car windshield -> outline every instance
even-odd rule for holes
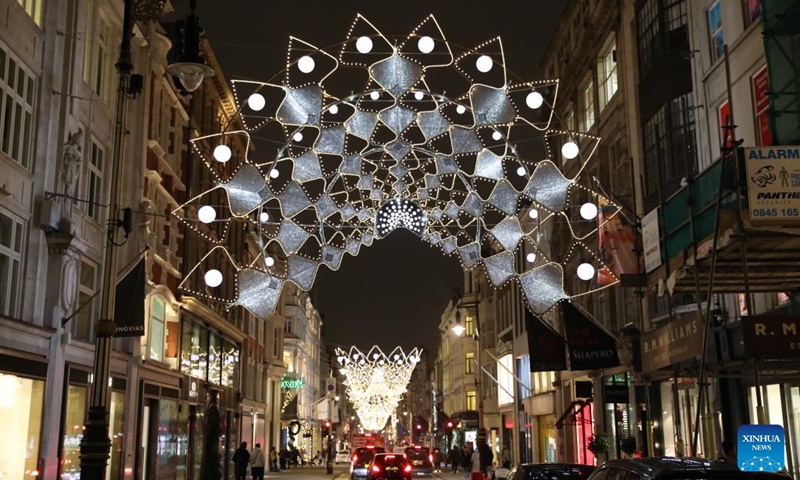
[[[418,449],[408,449],[406,452],[408,458],[412,460],[424,460],[428,459],[429,452],[427,448],[422,448]]]

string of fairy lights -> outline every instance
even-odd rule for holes
[[[581,182],[583,169],[597,149],[598,137],[565,129],[554,108],[558,92],[558,80],[523,81],[506,67],[502,40],[498,37],[468,49],[448,41],[434,17],[428,15],[408,36],[386,36],[363,16],[357,15],[344,41],[322,49],[292,36],[288,44],[286,68],[267,81],[233,81],[233,92],[243,130],[232,129],[195,139],[191,147],[214,180],[214,186],[174,210],[179,220],[214,246],[184,279],[181,288],[203,297],[246,308],[261,319],[271,317],[287,281],[306,291],[312,287],[320,267],[337,270],[346,255],[353,255],[401,227],[457,259],[465,269],[483,268],[495,288],[516,281],[533,313],[543,314],[561,301],[608,287],[614,282],[596,282],[599,270],[616,282],[616,278],[586,243],[619,209],[613,202]],[[255,236],[259,255],[245,258],[228,245],[231,222],[242,222]],[[467,90],[451,95],[435,85],[438,72],[454,70],[470,83]],[[252,160],[251,139],[258,132],[280,145],[264,159]],[[516,146],[533,140],[540,142],[544,157],[528,158]],[[221,264],[234,266],[234,282],[225,281]],[[613,210],[599,221],[597,204],[602,202]],[[567,178],[560,167],[568,162],[577,166]],[[327,80],[335,74],[337,89],[327,87]],[[338,86],[352,77],[350,88]],[[554,234],[565,224],[567,233]],[[564,281],[575,276],[581,283]]]

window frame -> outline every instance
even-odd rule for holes
[[[0,63],[0,150],[10,159],[25,170],[31,170],[32,146],[34,142],[33,134],[35,129],[34,115],[35,111],[37,78],[10,50],[4,43],[0,43],[0,55],[3,59]]]
[[[465,391],[465,410],[477,410],[477,391],[473,390]]]
[[[72,335],[76,338],[83,341],[93,342],[95,337],[94,332],[94,320],[98,314],[97,296],[91,297],[98,292],[99,272],[99,265],[92,262],[87,259],[80,260],[80,269],[78,273],[78,297],[77,308],[80,310],[73,320]],[[88,284],[84,275],[90,270],[92,271],[91,280],[90,278]]]
[[[597,70],[599,105],[599,110],[601,113],[611,101],[619,89],[619,83],[617,63],[617,44],[616,33],[612,32],[602,48],[597,64]],[[613,91],[608,91],[611,84]]]
[[[760,4],[759,0],[742,0],[742,10],[745,30],[746,29],[761,20],[761,13]]]
[[[707,30],[708,34],[710,57],[712,66],[724,57],[724,22],[720,0],[715,0],[705,12]],[[712,25],[712,11],[716,11],[718,25]]]
[[[0,236],[0,257],[7,258],[7,268],[0,280],[0,289],[4,290],[0,294],[0,298],[5,299],[0,306],[0,314],[15,318],[21,315],[21,302],[24,270],[25,234],[25,227],[26,223],[16,216],[5,210],[0,210],[0,217],[5,217],[12,228],[8,236],[9,242],[8,246],[2,243],[3,239]]]
[[[99,1],[91,0],[86,5],[86,23],[84,44],[83,79],[87,87],[107,104],[111,104],[113,95],[113,84],[115,69],[113,55],[117,33],[116,25],[102,9]]]
[[[23,9],[37,26],[41,28],[42,26],[43,14],[43,10],[42,5],[44,2],[44,0],[17,0],[17,4]]]
[[[595,124],[597,120],[595,112],[594,81],[594,77],[590,75],[588,80],[584,81],[583,85],[580,89],[581,103],[581,128],[584,132],[588,132]]]
[[[147,358],[161,362],[165,362],[166,338],[166,332],[167,302],[165,298],[159,295],[152,295],[150,302],[150,308],[148,318],[148,345]],[[154,355],[153,351],[154,343],[154,337],[158,332],[155,326],[160,323],[160,354]],[[162,302],[161,319],[155,315],[156,310],[155,305],[156,302]]]
[[[105,170],[105,149],[94,139],[90,140],[89,156],[88,161],[84,162],[86,166],[84,174],[86,178],[85,184],[86,214],[98,222],[102,222],[100,209],[106,205],[101,201],[105,199],[105,178],[104,174]]]

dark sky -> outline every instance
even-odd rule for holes
[[[289,35],[322,47],[343,41],[357,12],[361,14],[386,35],[407,34],[429,14],[434,14],[447,39],[457,44],[475,46],[498,35],[502,37],[508,68],[528,80],[542,79],[539,63],[567,0],[444,0],[360,1],[308,0],[198,0],[198,15],[227,79],[247,79],[265,81],[284,67]],[[312,295],[318,307],[325,315],[324,341],[367,348],[375,344],[389,350],[398,345],[408,348],[421,344],[432,349],[436,342],[439,318],[454,290],[462,287],[462,272],[457,261],[405,231],[398,231],[362,250],[357,257],[345,256],[342,266],[336,273],[322,267]],[[173,0],[177,15],[184,15],[188,10],[188,0]]]

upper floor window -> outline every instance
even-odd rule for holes
[[[26,12],[33,20],[36,24],[36,25],[41,27],[42,21],[42,5],[45,0],[17,0],[17,2]]]
[[[289,334],[293,333],[293,320],[291,316],[287,316],[284,321],[284,332]]]
[[[153,296],[151,302],[148,343],[149,358],[155,360],[160,361],[164,360],[166,310],[166,302],[161,296]]]
[[[465,400],[466,400],[465,410],[470,410],[474,411],[477,410],[476,392],[474,391],[468,391],[467,393],[466,391],[466,396]]]
[[[475,334],[475,326],[474,317],[472,316],[466,316],[464,325],[465,329],[464,334],[467,336],[471,336]]]
[[[657,48],[659,41],[660,24],[659,23],[659,4],[658,0],[646,0],[637,13],[637,29],[639,49],[639,67],[641,72],[648,71],[654,59],[654,54]]]
[[[101,11],[97,1],[91,0],[87,3],[86,22],[86,34],[84,42],[84,56],[83,75],[85,83],[105,102],[111,102],[113,90],[114,64],[112,53],[114,49],[114,31],[111,23]]]
[[[760,6],[759,0],[743,0],[745,26],[749,26],[759,19],[761,15]]]
[[[470,374],[475,372],[474,362],[475,356],[474,352],[469,352],[465,354],[465,373]]]
[[[612,34],[601,53],[598,63],[599,106],[601,111],[605,108],[618,89],[617,61],[616,60],[616,36]]]
[[[595,120],[594,97],[594,82],[590,79],[581,90],[582,110],[582,120],[583,124],[582,127],[584,131],[588,131],[594,124]]]
[[[97,295],[98,287],[98,272],[95,265],[82,260],[80,267],[79,280],[78,299],[77,308],[79,309],[73,320],[73,335],[77,338],[86,341],[92,341],[94,338],[93,322],[98,309],[99,296]]]
[[[713,63],[720,59],[724,56],[724,46],[723,23],[721,6],[719,0],[718,0],[707,10],[708,30],[710,39],[711,59]]]
[[[29,161],[31,148],[33,106],[35,95],[35,78],[0,44],[0,147],[7,156],[24,168],[29,168]]]
[[[12,317],[19,317],[19,303],[21,288],[21,271],[23,246],[23,236],[24,224],[19,220],[9,214],[0,211],[0,314]]]
[[[91,145],[89,162],[87,164],[87,170],[86,174],[87,180],[86,185],[87,213],[97,221],[101,221],[100,212],[104,198],[103,194],[104,180],[104,149],[92,140]]]

